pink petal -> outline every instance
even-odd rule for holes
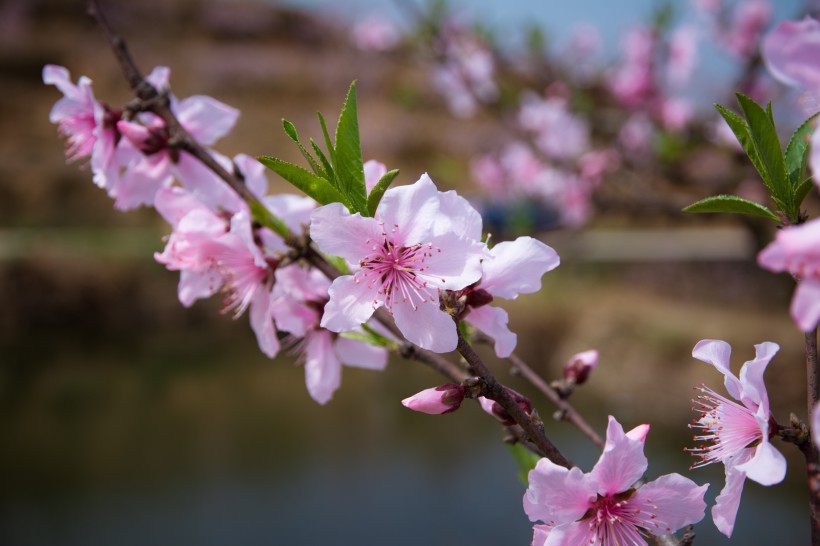
[[[677,474],[671,474],[662,476],[655,480],[640,487],[630,501],[638,505],[644,502],[653,506],[658,526],[646,529],[658,536],[668,534],[686,526],[697,522],[704,518],[706,504],[703,499],[709,484],[699,486],[689,479]]]
[[[48,64],[43,67],[42,75],[43,83],[47,85],[53,85],[67,97],[74,99],[79,98],[79,93],[77,87],[71,82],[69,69],[61,66]]]
[[[325,306],[320,326],[335,332],[349,331],[358,327],[369,319],[380,302],[374,305],[374,300],[377,296],[377,288],[369,287],[367,283],[357,282],[351,274],[335,279],[328,290],[330,300]]]
[[[239,154],[233,157],[233,162],[243,176],[245,184],[248,188],[257,198],[261,199],[267,194],[268,186],[268,181],[266,177],[266,168],[256,159],[246,154]]]
[[[309,197],[290,194],[276,194],[264,198],[263,202],[271,212],[283,221],[289,229],[296,233],[302,233],[311,221],[311,214],[317,208],[317,203]]]
[[[177,116],[180,122],[191,134],[196,140],[208,147],[231,130],[240,115],[238,110],[208,96],[191,96],[179,102],[176,109]]]
[[[163,66],[157,66],[152,71],[145,79],[159,91],[165,91],[169,90],[170,68]]]
[[[538,524],[533,526],[533,533],[532,546],[544,546],[552,527]]]
[[[642,424],[637,426],[626,433],[626,436],[631,439],[645,444],[645,440],[647,436],[650,429],[650,425],[646,424]]]
[[[753,448],[754,453],[751,459],[744,463],[736,465],[737,470],[745,473],[746,477],[762,485],[767,486],[773,485],[781,482],[785,476],[787,464],[783,455],[765,438],[760,444]]]
[[[464,398],[464,388],[459,385],[449,383],[438,387],[426,389],[416,394],[401,401],[402,405],[411,410],[432,415],[439,415],[452,412],[459,408]]]
[[[424,279],[431,286],[443,289],[458,290],[476,282],[481,277],[481,259],[484,255],[484,244],[460,237],[454,233],[447,233],[433,237],[430,241],[431,248],[429,257],[425,258],[424,265],[426,269],[417,273],[418,277]]]
[[[305,340],[305,370],[306,386],[311,397],[318,403],[323,405],[328,402],[341,383],[341,365],[333,349],[332,336],[328,331],[316,330],[309,333]]]
[[[392,309],[396,325],[407,340],[423,348],[439,353],[451,352],[456,348],[457,342],[456,326],[452,317],[447,313],[440,310],[438,301],[429,301],[425,303],[419,303],[415,309],[407,303],[401,302],[395,302]]]
[[[815,444],[820,449],[820,402],[814,408],[811,415],[810,431]]]
[[[338,337],[335,342],[334,347],[337,355],[343,364],[348,366],[373,370],[383,370],[387,364],[387,350],[383,347],[379,347],[363,341],[342,337]]]
[[[736,518],[745,479],[746,475],[733,464],[728,464],[725,466],[726,476],[726,482],[724,487],[720,493],[715,499],[715,503],[711,511],[713,520],[718,530],[726,536],[731,537]],[[738,460],[745,461],[749,456],[745,453],[738,456]]]
[[[812,134],[810,141],[809,164],[810,170],[814,177],[815,184],[820,184],[820,131],[815,130]]]
[[[549,533],[543,546],[599,546],[600,543],[596,540],[595,527],[590,525],[585,521],[576,521],[569,523],[554,527]],[[634,546],[646,546],[637,544]]]
[[[192,156],[184,152],[179,154],[179,159],[173,166],[174,173],[182,185],[213,211],[224,211],[232,213],[247,209],[247,207],[240,197],[220,178],[200,161]],[[228,167],[231,163],[226,157],[212,151],[211,155],[224,167]]]
[[[163,188],[158,191],[155,197],[155,208],[160,214],[173,228],[177,227],[182,218],[192,211],[197,209],[204,208],[204,205],[194,196],[190,192],[178,187]]]
[[[382,245],[384,240],[381,228],[376,220],[372,218],[363,217],[358,213],[351,215],[345,206],[340,203],[332,203],[314,210],[310,216],[310,235],[319,247],[321,251],[334,256],[339,256],[352,263],[358,263],[367,255],[372,252],[373,245]]]
[[[783,21],[772,31],[766,36],[762,42],[761,52],[767,67],[774,77],[787,85],[814,91],[820,90],[820,23],[809,16],[800,21]]]
[[[778,344],[771,342],[764,342],[759,344],[755,345],[756,352],[755,359],[746,362],[741,368],[739,378],[742,386],[743,394],[741,401],[748,407],[759,406],[763,407],[764,418],[768,420],[769,406],[767,393],[763,378],[765,370],[770,361],[780,348]]]
[[[643,442],[632,439],[626,436],[621,425],[616,421],[614,417],[610,416],[607,432],[606,442],[603,453],[589,475],[592,483],[601,495],[613,495],[628,490],[644,473],[648,465],[647,460],[643,452],[644,448]]]
[[[503,242],[496,245],[491,249],[492,259],[484,260],[481,287],[496,296],[508,299],[515,299],[519,294],[533,293],[541,289],[541,279],[542,275],[558,266],[560,262],[559,256],[552,248],[537,240],[530,237],[520,237],[512,242]]]
[[[209,269],[201,272],[186,270],[180,270],[180,279],[178,287],[178,297],[181,303],[186,307],[190,307],[196,300],[208,298],[217,292],[222,286],[222,277],[216,269]]]
[[[119,210],[130,210],[141,205],[152,205],[156,194],[160,188],[170,186],[172,179],[170,172],[170,161],[166,154],[160,153],[150,156],[146,156],[134,164],[129,165],[126,171],[120,179],[118,184],[114,190],[115,206]]]
[[[376,218],[384,224],[384,229],[390,233],[392,229],[396,227],[393,237],[394,244],[398,247],[428,242],[439,213],[439,205],[438,190],[428,175],[424,174],[415,184],[391,188],[386,191],[376,211]]]
[[[366,188],[368,195],[373,188],[387,171],[386,166],[381,162],[374,160],[368,160],[363,166]]]
[[[592,505],[596,498],[596,491],[589,484],[584,473],[577,467],[567,469],[554,463],[543,457],[528,474],[528,488],[523,498],[525,512],[531,521],[541,521],[551,525],[560,525],[572,522],[583,516]]]
[[[505,358],[509,356],[515,348],[517,341],[517,335],[509,330],[507,326],[509,319],[507,312],[503,309],[489,305],[485,305],[474,309],[471,309],[465,320],[493,339],[496,355],[500,358]]]
[[[799,283],[793,297],[791,305],[791,314],[793,319],[802,331],[808,332],[814,329],[820,319],[820,279],[805,279]]]
[[[439,221],[434,227],[437,233],[442,233],[446,231],[452,231],[459,235],[476,241],[480,241],[482,237],[482,220],[481,216],[466,199],[457,194],[453,189],[451,191],[439,193],[440,203],[440,212],[446,219],[446,221]]]
[[[280,346],[276,333],[271,312],[271,294],[265,287],[261,286],[256,289],[251,301],[249,314],[251,326],[256,336],[261,351],[270,358],[275,357],[279,350]]]
[[[742,394],[742,386],[738,378],[731,372],[730,368],[731,346],[723,340],[713,340],[705,339],[697,343],[693,350],[692,355],[695,358],[712,365],[721,373],[725,376],[724,381],[725,386],[730,395],[740,401]]]

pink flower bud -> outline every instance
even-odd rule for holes
[[[494,417],[506,426],[514,425],[515,421],[503,407],[498,403],[485,397],[479,397],[478,400],[483,410],[490,415]],[[507,392],[525,413],[532,414],[532,407],[531,403],[527,398],[513,390],[505,387]]]
[[[464,388],[460,385],[449,383],[434,388],[426,389],[408,398],[402,400],[401,404],[412,410],[433,415],[453,412],[459,408],[464,398]]]
[[[593,369],[597,368],[599,354],[597,350],[589,350],[577,354],[570,358],[564,368],[564,377],[566,381],[571,381],[577,385],[583,384],[588,378]]]

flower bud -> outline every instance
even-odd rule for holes
[[[577,354],[570,358],[564,367],[564,376],[565,380],[576,385],[580,385],[586,382],[591,372],[597,367],[599,354],[597,350],[589,350]]]
[[[465,396],[464,388],[460,385],[449,383],[434,388],[426,389],[408,398],[404,399],[401,403],[406,407],[412,410],[429,414],[442,414],[452,412],[459,408]]]
[[[510,426],[515,424],[515,420],[509,414],[498,402],[489,399],[485,397],[479,397],[478,400],[483,410],[506,426]],[[525,413],[532,414],[532,407],[531,403],[527,398],[513,390],[505,387],[507,392]]]

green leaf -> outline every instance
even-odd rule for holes
[[[291,235],[289,229],[283,221],[276,216],[268,209],[264,205],[261,201],[255,200],[249,203],[250,210],[254,219],[264,226],[270,229],[279,235],[284,239],[288,239]]]
[[[334,171],[338,189],[347,200],[351,211],[367,215],[367,200],[357,114],[356,91],[356,82],[354,81],[351,85],[345,99],[336,129],[335,140],[335,152]]]
[[[808,158],[810,137],[814,130],[814,122],[819,114],[814,114],[799,127],[793,134],[787,146],[785,154],[785,162],[791,185],[795,190],[804,182]],[[795,202],[798,207],[802,201],[795,196]]]
[[[366,324],[362,324],[362,332],[354,331],[339,333],[340,337],[362,341],[378,347],[391,347],[399,345],[396,342],[389,339],[380,334]]]
[[[315,174],[321,177],[327,177],[328,175],[326,171],[321,167],[307,150],[303,146],[299,141],[297,132],[295,126],[289,121],[283,118],[283,127],[285,132],[295,143]]]
[[[374,216],[379,203],[384,193],[395,178],[399,173],[398,168],[385,173],[372,189],[367,198],[367,207],[369,216]]]
[[[797,212],[793,204],[793,192],[789,182],[783,155],[775,127],[766,111],[751,99],[738,92],[737,99],[748,122],[749,130],[768,178],[770,190],[774,201],[793,221],[797,221]]]
[[[351,274],[349,269],[346,261],[341,257],[323,254],[324,258],[332,265],[339,270],[341,274]]]
[[[330,138],[325,119],[321,113],[322,112],[317,112],[317,116],[319,120],[325,142],[326,148],[332,164],[335,164],[335,148]]]
[[[812,177],[810,176],[803,180],[795,189],[794,199],[797,207],[799,208],[803,201],[815,185]]]
[[[256,158],[263,164],[322,205],[337,202],[341,202],[347,206],[343,196],[335,189],[327,179],[317,176],[303,168],[273,157],[265,156]]]
[[[735,196],[729,195],[718,195],[701,200],[688,206],[683,209],[684,212],[693,213],[727,213],[746,214],[764,217],[778,222],[781,220],[764,205]]]
[[[334,178],[334,172],[332,166],[319,146],[315,142],[311,137],[309,141],[314,151],[324,167],[326,175],[329,181],[333,182]]]
[[[531,470],[535,468],[536,464],[540,460],[540,456],[534,453],[519,443],[508,444],[508,448],[518,468],[518,477],[524,485],[528,485],[528,475]]]
[[[714,104],[716,108],[727,123],[735,135],[744,151],[751,161],[756,169],[763,179],[764,183],[771,193],[773,191],[763,165],[758,154],[747,124],[740,116],[719,104]]]

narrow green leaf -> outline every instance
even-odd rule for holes
[[[778,222],[781,220],[765,206],[736,196],[728,195],[718,195],[701,200],[684,208],[682,212],[695,213],[727,213],[746,214],[758,216],[770,219]]]
[[[319,120],[325,142],[326,149],[327,149],[331,164],[335,164],[335,148],[330,138],[326,122],[324,117],[321,113],[317,111],[317,116]]]
[[[293,141],[298,143],[298,135],[295,127],[292,122],[288,120],[283,118],[282,121],[284,129],[286,133]]]
[[[367,207],[369,216],[374,216],[379,203],[384,193],[395,178],[399,173],[398,168],[385,173],[371,190],[367,198]]]
[[[775,123],[772,108],[772,104],[771,100],[767,102],[766,108],[765,110],[770,122],[775,127]]]
[[[795,189],[794,198],[796,207],[799,208],[803,201],[815,185],[812,177],[810,176],[803,180]]]
[[[332,166],[319,146],[315,142],[311,137],[309,141],[314,151],[321,162],[324,168],[326,175],[325,177],[330,181],[333,182],[334,176],[334,172]]]
[[[714,104],[716,108],[727,123],[735,135],[742,148],[762,178],[764,183],[771,193],[773,190],[767,173],[761,161],[754,143],[751,136],[747,123],[738,115],[730,110],[719,104]]]
[[[773,198],[778,205],[793,221],[797,221],[797,212],[793,205],[793,192],[789,182],[783,155],[775,127],[768,114],[761,106],[745,95],[738,93],[737,97],[741,108],[748,122],[749,130],[762,163],[769,178]]]
[[[535,468],[536,464],[540,460],[540,456],[534,453],[519,443],[508,444],[508,448],[518,468],[518,477],[520,481],[526,485],[528,484],[528,475],[531,470]]]
[[[264,156],[257,159],[263,164],[319,203],[323,205],[335,202],[341,202],[347,206],[343,196],[333,187],[327,179],[317,176],[303,168],[273,157]]]
[[[323,254],[324,258],[332,265],[338,269],[343,275],[350,274],[350,271],[346,261],[341,257]]]
[[[325,178],[327,178],[328,174],[316,161],[312,156],[299,141],[297,132],[295,127],[292,123],[285,119],[283,119],[283,127],[285,132],[295,143],[313,171],[318,176]]]
[[[357,114],[356,91],[356,82],[354,81],[350,86],[339,117],[335,137],[335,151],[334,172],[339,191],[347,198],[351,211],[367,215],[367,200]]]
[[[785,162],[788,173],[791,186],[796,190],[804,180],[808,161],[810,137],[814,130],[814,122],[819,114],[814,114],[799,127],[792,135],[786,149],[785,156]],[[803,200],[795,198],[795,202],[798,207]]]

